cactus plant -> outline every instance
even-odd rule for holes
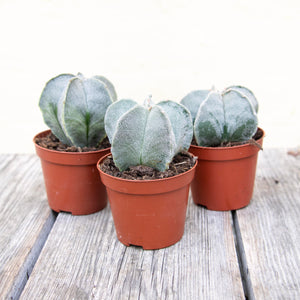
[[[191,113],[182,105],[172,101],[164,101],[152,106],[151,101],[147,101],[143,106],[134,101],[128,99],[124,99],[111,104],[107,111],[105,117],[105,127],[111,146],[111,150],[115,164],[121,172],[125,170],[130,166],[143,165],[152,167],[160,171],[166,170],[175,155],[182,151],[187,151],[190,145],[192,139],[193,131]]]
[[[182,104],[188,108],[192,116],[193,122],[194,122],[200,105],[207,97],[210,91],[211,90],[195,90],[186,95],[181,101],[181,105]]]
[[[228,90],[234,90],[239,92],[245,96],[246,96],[253,106],[255,110],[256,113],[258,113],[258,110],[259,106],[258,102],[256,98],[251,90],[245,87],[241,86],[231,86],[227,88],[226,87],[225,91]]]
[[[45,123],[49,126],[52,132],[60,141],[69,146],[84,147],[95,147],[105,138],[106,134],[104,127],[104,119],[106,111],[109,105],[116,100],[116,93],[112,84],[104,77],[100,76],[95,76],[90,78],[86,78],[79,72],[76,76],[71,74],[62,74],[55,77],[47,82],[42,92],[39,102],[39,106],[42,112]]]
[[[234,86],[227,88],[221,93],[212,90],[206,97],[199,97],[195,100],[192,99],[188,102],[183,99],[181,103],[185,103],[188,109],[195,111],[195,102],[199,106],[194,121],[194,134],[196,141],[199,146],[218,146],[227,142],[242,142],[251,139],[257,129],[257,119],[258,103],[255,97],[251,91],[244,87],[238,86]],[[206,93],[205,90],[202,95]]]

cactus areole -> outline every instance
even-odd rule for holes
[[[39,102],[39,106],[42,112],[45,123],[49,126],[52,132],[60,141],[69,146],[84,147],[95,147],[105,138],[106,134],[104,127],[104,116],[109,105],[115,101],[117,97],[113,86],[105,77],[99,76],[95,76],[90,78],[86,78],[79,72],[76,76],[71,74],[61,74],[47,82],[45,87],[42,92]]]
[[[134,101],[127,99],[123,99],[112,104],[108,107],[105,117],[105,129],[111,145],[111,150],[115,165],[122,171],[126,170],[129,166],[144,165],[163,171],[167,169],[174,156],[179,152],[188,150],[192,139],[193,133],[192,117],[187,108],[180,104],[172,101],[163,101],[153,106],[151,99],[146,100],[143,106]]]
[[[251,139],[257,130],[258,118],[257,120],[258,103],[252,92],[247,88],[240,86],[233,86],[226,89],[221,93],[216,91],[195,91],[187,95],[181,102],[183,104],[194,114],[194,134],[196,141],[199,146],[211,147],[218,146],[228,142],[243,142]]]

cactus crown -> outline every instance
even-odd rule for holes
[[[71,74],[61,74],[47,82],[42,92],[39,102],[39,106],[42,112],[45,123],[49,126],[53,134],[63,143],[70,146],[83,147],[87,146],[92,147],[96,146],[104,139],[106,135],[104,127],[104,119],[107,108],[117,98],[115,90],[113,86],[105,77],[99,76],[95,76],[91,78],[86,78],[79,72],[76,76]]]
[[[185,104],[187,108],[193,110],[195,118],[194,119],[194,134],[196,141],[199,146],[217,146],[227,142],[241,142],[251,139],[257,129],[257,119],[258,103],[252,92],[247,88],[240,86],[231,86],[223,91],[222,93],[215,91],[211,91],[208,93],[204,91],[192,94],[191,92],[180,102]]]
[[[164,101],[160,102],[156,105],[151,106],[151,99],[145,102],[143,106],[134,101],[129,99],[123,99],[110,105],[105,116],[105,127],[111,146],[111,150],[115,164],[121,172],[131,166],[142,165],[150,166],[160,171],[166,170],[175,155],[180,152],[188,150],[192,139],[193,131],[192,119],[188,110],[181,104],[171,101]]]

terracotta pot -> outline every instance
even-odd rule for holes
[[[198,164],[194,179],[191,185],[193,200],[195,204],[204,206],[210,210],[222,211],[235,210],[246,206],[250,203],[253,193],[258,153],[260,149],[256,146],[252,144],[229,147],[203,147],[191,145],[189,152],[198,157]],[[262,146],[264,134],[263,130],[260,129],[263,135],[256,141]]]
[[[97,165],[103,182],[107,189],[108,196],[118,239],[126,246],[134,245],[143,247],[143,249],[157,249],[166,247],[174,244],[180,240],[184,232],[184,228],[188,198],[190,184],[194,176],[196,165],[188,171],[173,177],[163,179],[151,180],[127,180],[111,176],[105,173],[100,169],[99,164],[107,157],[103,157],[99,161]]]
[[[102,150],[89,152],[65,152],[49,150],[38,145],[34,142],[37,155],[40,157],[49,205],[54,211],[58,212],[62,211],[71,213],[74,215],[84,215],[94,213],[104,208],[107,204],[107,196],[105,187],[102,183],[96,165],[97,161],[103,156],[110,152],[110,148]],[[51,131],[49,130],[37,134],[34,139],[48,135]]]

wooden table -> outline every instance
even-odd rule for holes
[[[254,196],[250,205],[242,210],[227,212],[214,212],[196,206],[189,200],[185,231],[182,240],[173,246],[161,250],[145,251],[138,247],[126,247],[117,240],[109,206],[99,213],[85,216],[73,216],[66,213],[54,214],[48,207],[41,168],[39,160],[36,155],[0,155],[0,184],[1,188],[0,205],[0,299],[140,299],[252,299],[300,299],[300,159],[287,154],[286,149],[267,149],[259,154],[259,158]]]

